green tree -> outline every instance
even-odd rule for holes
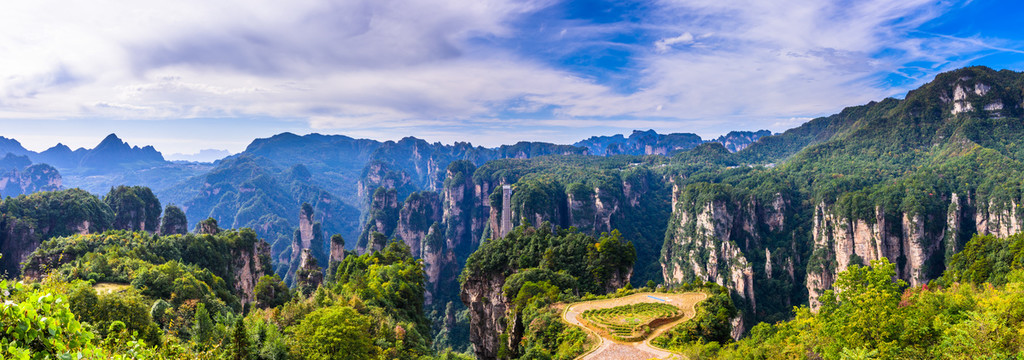
[[[251,354],[250,347],[251,343],[247,333],[242,316],[236,320],[234,327],[234,331],[232,339],[233,359],[238,360],[248,360]]]
[[[825,332],[835,337],[835,341],[822,349],[827,356],[838,357],[843,349],[878,349],[883,357],[891,357],[899,351],[898,340],[903,331],[903,318],[899,306],[902,290],[907,284],[901,280],[893,281],[896,275],[895,266],[884,257],[872,262],[870,267],[852,266],[840,274],[833,286],[835,290],[826,291],[821,298],[822,306],[820,312],[825,324]]]
[[[350,307],[333,306],[316,310],[308,315],[302,322],[295,326],[289,341],[293,356],[302,359],[368,359],[373,357],[377,351],[373,344],[369,333],[371,328],[370,319],[360,314]]]
[[[290,300],[290,291],[278,274],[271,275],[264,275],[257,283],[254,290],[254,294],[257,305],[261,308],[273,308],[282,305]]]
[[[68,301],[62,296],[47,290],[38,290],[28,285],[0,280],[0,329],[4,329],[0,334],[0,358],[17,359],[39,359],[101,357],[92,343],[94,334],[84,328],[70,309]]]
[[[194,318],[194,323],[192,331],[192,337],[195,342],[201,345],[207,344],[211,338],[214,328],[213,330],[214,325],[204,303],[199,303],[197,306]]]

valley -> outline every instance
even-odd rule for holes
[[[603,336],[595,356],[605,351],[636,351],[660,357],[669,353],[740,353],[756,342],[781,348],[795,343],[833,357],[860,348],[910,356],[876,339],[840,344],[781,337],[779,331],[815,335],[815,324],[847,325],[834,314],[869,317],[848,308],[850,299],[887,276],[906,284],[882,289],[892,302],[904,297],[955,296],[932,287],[976,291],[959,282],[1016,284],[1020,261],[1012,256],[978,255],[968,265],[962,254],[989,251],[978,239],[1013,239],[1024,227],[1024,74],[973,66],[942,74],[900,99],[886,98],[813,119],[785,132],[734,132],[708,141],[696,135],[636,131],[629,135],[595,136],[570,145],[527,141],[488,149],[465,142],[432,143],[412,137],[385,142],[334,135],[284,133],[254,141],[241,153],[210,163],[167,162],[153,147],[130,146],[112,134],[94,148],[73,150],[61,144],[41,153],[25,150],[16,140],[0,138],[0,222],[0,264],[9,278],[64,281],[52,286],[77,291],[73,301],[120,301],[79,281],[122,289],[132,309],[147,313],[149,321],[123,323],[155,345],[162,330],[180,339],[197,339],[199,320],[217,323],[226,347],[238,320],[260,327],[267,351],[293,352],[305,349],[279,332],[302,333],[306,317],[332,325],[351,317],[345,328],[372,335],[361,348],[382,357],[473,356],[479,359],[574,358],[587,350],[587,326],[578,320],[587,310],[612,306],[601,302],[652,303],[664,298],[679,303],[682,317],[654,330],[635,347],[618,343],[639,333]],[[1020,289],[1010,287],[965,296],[1010,298]],[[608,301],[592,298],[642,288],[646,291]],[[951,335],[929,327],[920,344]],[[114,324],[110,314],[91,314],[92,323]],[[908,303],[883,310],[895,313],[919,303]],[[938,347],[905,347],[930,355]],[[168,304],[158,314],[148,312],[158,301]],[[886,338],[887,344],[919,340]],[[569,304],[562,314],[555,304]]]

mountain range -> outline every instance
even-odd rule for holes
[[[516,258],[485,242],[511,232],[526,236],[535,228],[572,228],[589,236],[616,232],[635,249],[635,261],[629,269],[602,272],[602,284],[667,284],[713,282],[726,287],[739,311],[728,327],[738,339],[755,323],[785,320],[794,306],[805,304],[818,309],[822,295],[846,268],[884,258],[891,260],[897,278],[918,286],[938,277],[974,234],[1005,236],[1024,230],[1024,92],[1024,73],[972,67],[944,73],[900,99],[890,98],[847,108],[834,115],[817,118],[780,134],[738,131],[708,142],[693,134],[658,134],[652,131],[587,139],[573,145],[527,142],[487,149],[466,143],[439,144],[411,137],[384,142],[333,135],[285,133],[252,142],[244,152],[209,164],[174,164],[163,160],[152,148],[130,147],[112,135],[92,150],[27,152],[16,141],[0,138],[0,151],[9,151],[0,164],[23,174],[52,155],[65,187],[110,188],[113,181],[149,186],[164,204],[176,204],[187,214],[189,227],[210,216],[225,228],[251,227],[270,244],[276,271],[288,280],[304,247],[324,265],[333,251],[328,235],[341,234],[345,247],[362,252],[384,248],[388,239],[399,239],[424,263],[427,310],[466,306],[469,315],[468,338],[479,358],[490,359],[515,346],[528,330],[508,323],[519,315],[503,291],[506,279],[521,270],[558,280],[557,270],[518,269]],[[461,326],[451,318],[437,320],[447,329]],[[114,157],[101,167],[102,156]],[[493,263],[494,258],[516,263]]]
[[[0,194],[9,196],[62,188],[80,188],[101,196],[117,185],[138,185],[150,187],[164,203],[179,205],[187,213],[190,228],[206,217],[214,217],[224,226],[253,228],[273,245],[275,258],[288,262],[293,229],[298,226],[298,207],[303,203],[312,203],[325,233],[342,235],[352,247],[360,235],[369,210],[371,196],[377,187],[396,188],[399,200],[419,190],[440,191],[448,164],[457,160],[467,160],[478,166],[495,159],[513,158],[523,159],[546,155],[597,154],[665,155],[690,149],[704,142],[695,134],[659,134],[649,130],[628,136],[595,137],[572,145],[526,142],[492,148],[474,146],[467,142],[451,144],[431,143],[412,137],[386,142],[335,135],[310,134],[303,136],[287,133],[253,141],[243,152],[209,163],[168,161],[152,146],[131,146],[112,133],[92,149],[80,148],[73,150],[60,143],[42,152],[27,151],[17,140],[0,137],[0,154],[7,156],[0,163]],[[741,147],[771,133],[763,130],[758,132],[734,132],[715,140]],[[597,150],[599,143],[605,150]]]

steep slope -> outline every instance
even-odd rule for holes
[[[1020,73],[982,68],[968,68],[937,76],[935,80],[908,94],[905,100],[891,99],[843,110],[840,114],[814,120],[778,136],[765,137],[737,154],[738,160],[752,164],[776,163],[774,167],[721,168],[684,174],[677,183],[672,220],[662,253],[665,281],[676,283],[700,279],[728,285],[742,301],[746,320],[771,321],[787,315],[789,307],[807,300],[816,307],[818,296],[834,282],[836,274],[850,265],[887,257],[896,265],[897,275],[912,284],[920,284],[939,275],[944,267],[946,254],[955,253],[973,232],[1003,234],[1018,231],[1024,222],[1015,209],[1021,201],[1022,153],[1017,141],[1024,133],[1020,125],[1024,78]]]

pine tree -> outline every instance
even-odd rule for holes
[[[236,321],[233,339],[234,355],[233,359],[238,360],[248,360],[250,356],[249,350],[250,344],[243,320],[240,316]]]

